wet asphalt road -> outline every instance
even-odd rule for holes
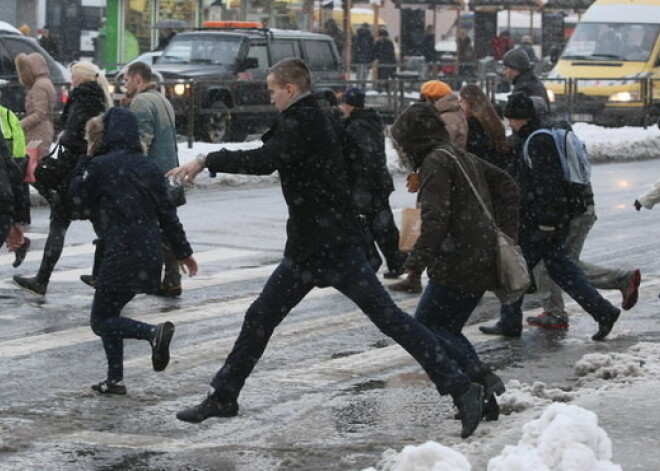
[[[380,334],[352,304],[332,290],[316,290],[283,322],[240,397],[240,416],[225,421],[211,420],[197,427],[176,421],[175,412],[202,399],[209,381],[233,344],[245,311],[282,255],[286,210],[277,187],[200,190],[191,193],[180,214],[200,264],[200,276],[185,282],[181,300],[138,296],[123,313],[148,322],[174,321],[176,328],[170,366],[162,374],[151,371],[149,346],[144,342],[125,342],[127,397],[98,397],[88,386],[105,378],[105,361],[101,345],[87,325],[93,291],[78,281],[79,275],[90,271],[93,253],[91,226],[85,222],[73,223],[62,258],[44,300],[22,292],[12,284],[11,274],[35,274],[47,232],[47,211],[43,208],[33,210],[33,250],[22,267],[15,271],[10,266],[13,254],[0,254],[0,469],[145,470],[352,470],[376,465],[383,450],[440,438],[445,445],[461,444],[449,399],[440,399],[415,363],[402,350]],[[503,377],[570,387],[574,379],[572,364],[584,354],[595,351],[622,350],[639,341],[660,341],[657,294],[660,290],[660,248],[658,242],[660,212],[632,210],[632,201],[660,176],[660,159],[636,163],[599,165],[594,168],[594,185],[599,218],[584,250],[584,260],[643,270],[643,285],[639,306],[623,316],[615,329],[625,332],[606,344],[595,345],[588,339],[596,325],[571,302],[571,330],[553,335],[527,328],[521,340],[503,340],[480,335],[474,324],[467,330],[483,357],[501,371]],[[615,460],[627,469],[652,470],[653,454],[617,452],[615,441]],[[492,318],[499,308],[492,296],[486,297],[471,320],[472,324]],[[414,204],[414,197],[399,189],[391,199],[394,209]],[[412,313],[417,297],[395,293],[396,302]],[[526,303],[529,315],[539,312],[531,296]],[[475,457],[474,469],[485,469],[485,462]],[[612,302],[621,302],[618,293],[607,293]],[[403,188],[403,176],[396,177],[397,188]],[[616,435],[617,421],[611,419],[612,433]]]

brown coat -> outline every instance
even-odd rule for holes
[[[27,88],[25,103],[26,116],[21,120],[21,125],[25,133],[27,143],[33,140],[41,140],[39,147],[39,158],[48,154],[53,141],[54,130],[53,125],[53,115],[56,97],[56,93],[53,84],[50,79],[48,66],[43,56],[38,53],[25,54],[21,53],[15,59],[16,67],[20,82]]]

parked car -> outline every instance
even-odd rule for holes
[[[20,115],[25,112],[25,88],[20,84],[15,66],[15,57],[20,53],[30,54],[36,52],[44,56],[48,65],[51,79],[57,92],[56,112],[60,112],[68,99],[68,94],[71,78],[69,70],[53,59],[51,55],[41,47],[35,39],[0,29],[0,79],[8,81],[1,89],[0,103]]]
[[[185,133],[188,125],[188,105],[195,106],[195,138],[211,142],[242,141],[248,134],[263,131],[272,121],[276,112],[271,104],[265,81],[268,68],[285,57],[299,57],[311,68],[316,85],[341,83],[344,78],[339,54],[331,37],[327,35],[297,31],[257,28],[242,28],[234,27],[240,22],[231,22],[232,28],[217,27],[176,34],[151,69],[161,74],[164,80],[166,95],[173,105],[176,115],[176,124],[181,133]]]

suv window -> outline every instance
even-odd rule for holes
[[[297,41],[290,39],[286,40],[276,40],[272,42],[272,46],[271,51],[273,63],[276,63],[281,60],[288,57],[300,57],[301,55],[299,46]]]
[[[302,42],[305,53],[305,61],[311,70],[320,71],[336,70],[337,66],[332,53],[330,41],[308,40],[303,40]]]
[[[189,36],[179,39],[175,36],[159,59],[158,64],[216,64],[233,65],[237,59],[241,44],[241,37],[215,35],[211,36]]]
[[[255,69],[249,69],[249,73],[256,79],[265,79],[269,65],[268,52],[266,43],[262,41],[263,42],[254,42],[250,43],[250,47],[246,57],[255,58],[258,60],[258,67]]]
[[[16,76],[15,65],[13,57],[9,52],[4,46],[4,44],[0,41],[0,76],[5,77],[11,75]]]

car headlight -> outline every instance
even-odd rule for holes
[[[173,93],[178,96],[181,96],[185,94],[186,90],[186,85],[184,84],[175,84],[173,88]]]
[[[108,85],[108,89],[111,96],[112,95],[116,92],[116,88],[114,84],[109,83]]]
[[[609,97],[608,101],[613,102],[627,102],[638,101],[640,100],[640,96],[639,92],[619,92],[614,94]]]
[[[549,101],[549,102],[554,103],[555,101],[555,93],[551,90],[548,89],[547,92],[548,97]]]

